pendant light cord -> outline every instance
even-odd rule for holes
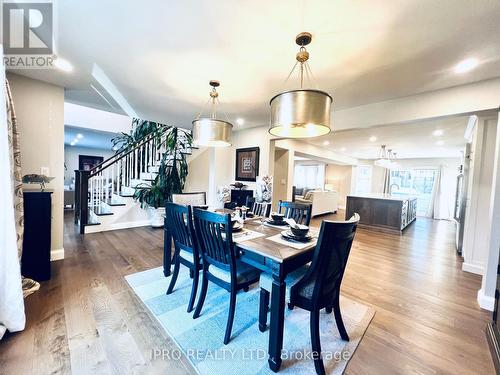
[[[216,95],[212,96],[212,94],[200,111],[196,119],[200,119],[204,111],[207,107],[209,104],[211,108],[211,110],[210,119],[217,119],[217,105],[221,105],[220,101]],[[224,116],[226,120],[226,122],[230,123],[230,121],[228,117],[226,112],[222,111],[221,111]],[[217,93],[217,92],[214,87],[211,93]]]

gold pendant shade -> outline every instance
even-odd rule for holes
[[[307,63],[309,55],[304,46],[309,44],[312,39],[312,34],[305,32],[296,36],[296,43],[301,46],[296,58],[297,61],[289,76],[289,78],[298,64],[300,68],[300,89],[283,92],[273,97],[270,101],[270,108],[271,112],[269,132],[275,136],[290,138],[309,138],[321,136],[330,133],[331,129],[331,112],[333,99],[329,94],[321,90],[303,89],[304,71],[307,76],[310,69]]]

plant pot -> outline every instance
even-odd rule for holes
[[[160,207],[156,209],[153,207],[149,207],[148,209],[149,213],[149,217],[151,222],[151,226],[154,228],[160,228],[164,226],[164,221],[165,209],[164,207]]]

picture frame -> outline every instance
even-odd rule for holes
[[[236,149],[236,155],[235,178],[236,181],[241,181],[256,182],[257,177],[259,174],[259,163],[260,147],[251,147],[247,148]]]
[[[79,170],[83,170],[87,171],[91,169],[97,165],[103,162],[104,158],[101,156],[81,155],[79,155]]]

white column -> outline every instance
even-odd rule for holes
[[[208,196],[207,198],[209,207],[218,207],[219,203],[217,198],[216,171],[217,166],[216,165],[216,149],[212,147],[208,150],[209,156],[209,167]]]
[[[497,117],[479,118],[479,120],[475,130],[472,144],[468,191],[466,203],[465,228],[464,234],[463,251],[464,262],[461,268],[465,271],[477,274],[483,275],[485,271],[488,258],[488,246],[487,229],[489,222],[490,199],[492,192],[493,175],[495,160],[495,142],[497,135]]]
[[[493,311],[494,307],[497,273],[497,269],[499,256],[500,242],[500,116],[497,121],[497,127],[492,186],[488,218],[489,222],[486,228],[487,245],[488,255],[482,280],[482,286],[478,293],[477,298],[480,306],[485,309]]]

